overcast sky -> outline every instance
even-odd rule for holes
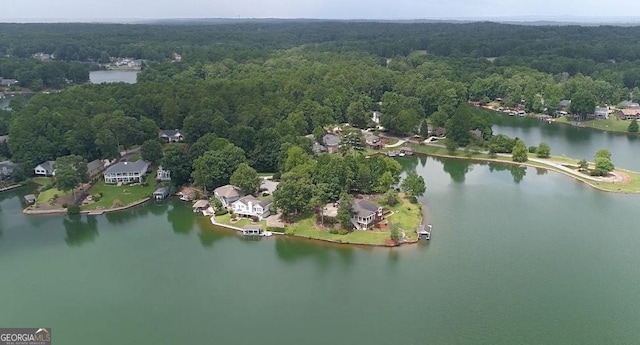
[[[634,21],[640,20],[640,3],[636,0],[437,0],[182,0],[22,0],[16,1],[2,0],[8,2],[0,7],[0,21],[88,21],[122,19],[189,18],[311,18],[334,19],[433,19],[522,17],[523,19],[539,17],[560,19],[564,18],[591,17],[606,18],[636,17]]]

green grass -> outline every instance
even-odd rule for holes
[[[102,192],[102,198],[98,201],[91,204],[82,206],[82,210],[92,210],[107,209],[117,207],[124,206],[151,196],[157,187],[154,179],[155,175],[155,171],[147,175],[147,186],[138,185],[134,186],[123,185],[118,187],[116,184],[105,184],[104,180],[99,181],[91,188],[90,192],[91,196]],[[117,199],[118,203],[114,203]]]
[[[32,182],[42,186],[45,186],[52,183],[53,181],[53,179],[49,177],[34,177],[29,180]]]
[[[49,200],[53,199],[56,194],[60,197],[67,194],[55,188],[51,188],[40,193],[39,194],[37,198],[37,203],[40,204],[45,204],[49,202]]]
[[[135,162],[141,159],[141,154],[139,153],[137,153],[135,154],[128,159],[128,161],[133,162]]]
[[[315,225],[315,215],[313,215],[286,226],[285,234],[314,239],[325,240],[348,244],[371,245],[384,245],[386,240],[389,239],[389,231],[377,229],[371,230],[356,230],[344,235],[330,233],[328,228],[324,229],[318,229]],[[391,222],[397,225],[400,229],[405,231],[408,240],[417,240],[417,235],[416,230],[420,224],[421,218],[421,212],[420,205],[412,204],[405,198],[401,198],[401,202],[393,208],[384,208],[395,212],[386,218]]]
[[[250,218],[244,218],[240,217],[238,221],[234,223],[232,222],[231,221],[231,214],[229,213],[221,216],[216,216],[215,218],[218,223],[230,225],[237,227],[242,228],[248,225],[256,225],[258,224],[252,222]],[[266,220],[264,220],[257,223],[259,224],[264,228],[266,228]]]
[[[624,132],[628,132],[628,127],[632,120],[620,120],[611,118],[606,120],[593,120],[585,121],[584,124],[589,127],[606,131]]]

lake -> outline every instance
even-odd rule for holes
[[[427,180],[427,195],[421,201],[427,205],[434,230],[431,242],[393,249],[342,246],[285,237],[247,239],[227,230],[213,228],[208,219],[192,213],[188,204],[173,199],[160,204],[151,203],[123,212],[80,218],[22,216],[20,196],[30,191],[26,188],[0,194],[0,306],[0,325],[7,327],[53,327],[53,343],[70,345],[79,344],[307,344],[631,344],[640,339],[640,308],[637,291],[640,284],[640,234],[636,217],[640,196],[601,193],[566,176],[538,169],[492,164],[476,164],[461,160],[406,157],[399,159],[406,170],[415,170]]]
[[[612,153],[612,161],[618,166],[640,172],[640,157],[638,153],[640,146],[640,136],[636,134],[630,134],[607,132],[586,128],[580,128],[564,124],[550,123],[532,118],[523,118],[512,116],[494,115],[492,119],[494,123],[493,130],[494,134],[504,134],[511,137],[518,137],[524,140],[526,146],[538,146],[540,142],[544,141],[550,144],[552,151],[552,155],[565,155],[573,158],[594,161],[594,155],[597,150],[607,147]]]
[[[106,83],[111,83],[122,82],[131,84],[135,84],[137,81],[137,75],[140,71],[120,70],[103,70],[99,71],[91,71],[89,76],[91,83],[95,84]]]

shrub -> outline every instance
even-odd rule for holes
[[[224,208],[220,209],[216,209],[215,212],[215,216],[220,216],[225,215],[229,212],[225,209]]]
[[[76,205],[69,205],[67,209],[67,211],[68,215],[72,216],[73,215],[79,215],[80,213],[80,206]]]
[[[62,208],[67,208],[68,206],[68,204],[67,203],[63,203],[62,206]]]
[[[349,231],[345,229],[340,229],[338,232],[339,235],[345,235],[349,233]]]
[[[329,233],[334,234],[338,234],[338,230],[334,228],[330,228],[332,229],[329,229]]]
[[[141,186],[145,187],[148,186],[148,182],[145,181],[141,183]]]
[[[264,197],[271,195],[267,192],[263,192],[262,195]]]
[[[537,152],[538,148],[535,146],[531,146],[528,148],[528,152],[534,154]]]

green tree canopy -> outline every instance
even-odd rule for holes
[[[522,163],[527,161],[528,159],[528,152],[527,148],[525,144],[522,140],[518,139],[517,139],[513,148],[512,153],[512,160],[515,162],[520,162]]]
[[[158,163],[162,158],[163,153],[162,150],[162,146],[157,139],[151,139],[144,142],[141,147],[141,156],[143,160],[155,163]]]
[[[251,167],[246,163],[240,163],[236,169],[233,173],[230,178],[230,184],[238,187],[246,194],[255,194],[260,186],[261,180],[256,170]]]

